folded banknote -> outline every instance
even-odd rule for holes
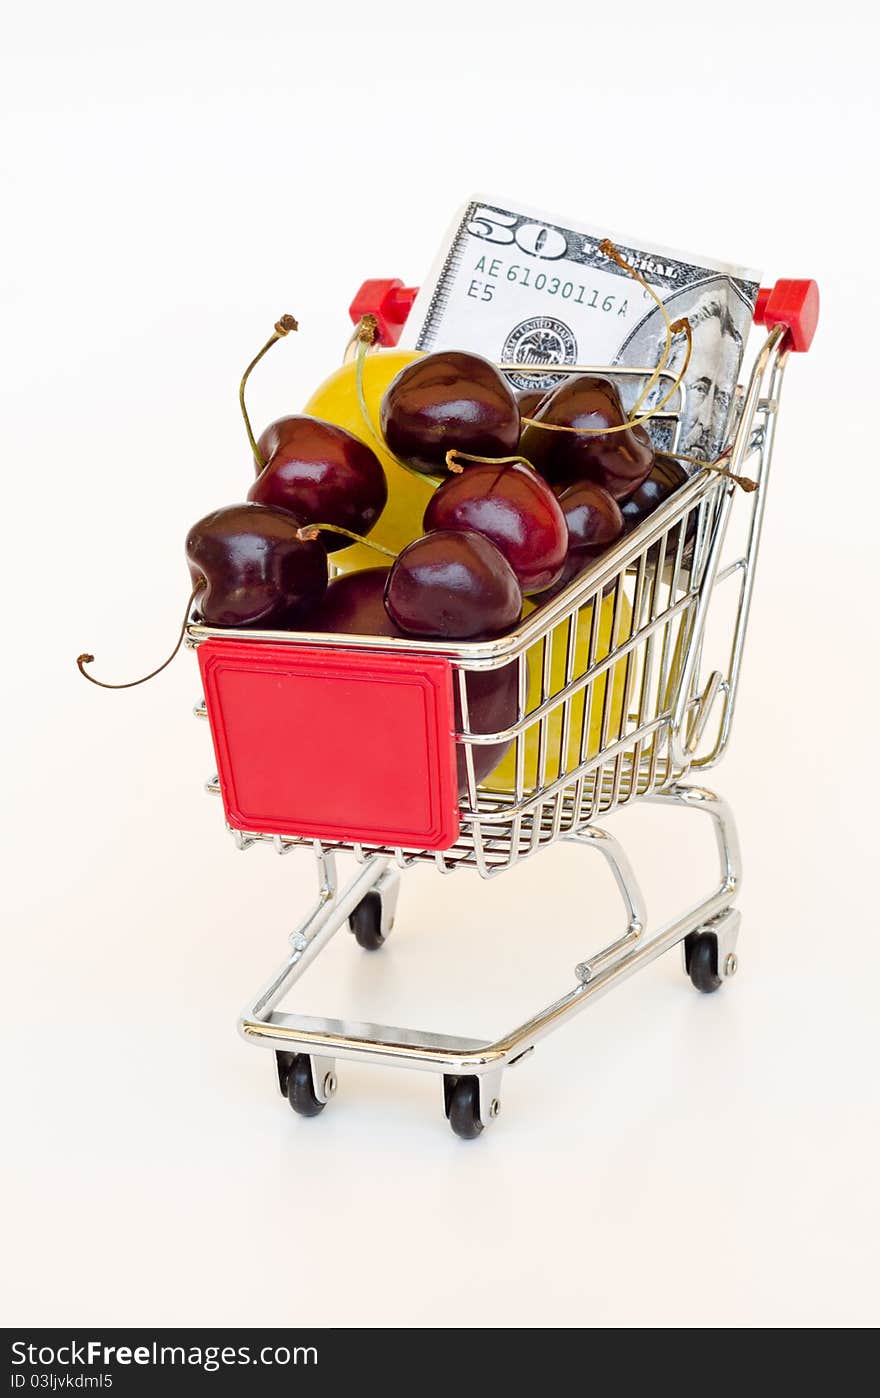
[[[757,272],[653,245],[479,196],[460,210],[445,238],[431,273],[422,285],[404,330],[402,345],[428,351],[444,349],[472,350],[496,362],[524,367],[508,371],[513,387],[551,386],[561,380],[549,366],[583,365],[654,369],[666,347],[666,324],[654,299],[600,246],[606,237],[658,295],[671,321],[686,317],[691,328],[692,350],[681,397],[669,404],[680,409],[676,450],[702,460],[714,460],[726,443],[745,342],[752,320],[759,284]],[[668,375],[655,386],[640,411],[655,405],[684,361],[685,337],[679,333],[667,363]],[[621,383],[624,402],[630,407],[645,380],[632,377]],[[657,440],[657,446],[669,445],[666,427]]]

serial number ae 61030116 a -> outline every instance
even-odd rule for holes
[[[609,294],[601,295],[598,289],[570,279],[563,279],[523,264],[509,263],[498,257],[491,258],[483,255],[475,263],[466,294],[469,298],[487,302],[493,299],[495,283],[502,280],[516,284],[527,290],[570,301],[574,304],[609,314],[626,315],[629,308],[628,298]]]

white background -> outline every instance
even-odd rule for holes
[[[152,4],[147,10],[86,0],[19,7],[5,26],[3,66],[3,595],[5,662],[3,1011],[7,1324],[802,1326],[876,1323],[877,1164],[876,665],[877,376],[876,21],[862,5],[776,18],[766,4],[469,5]],[[191,655],[144,689],[104,694],[77,677],[73,657],[93,648],[97,672],[118,680],[148,670],[170,644],[187,590],[182,538],[199,515],[242,496],[252,472],[235,400],[239,373],[282,310],[300,317],[301,335],[277,348],[252,382],[254,422],[297,409],[341,356],[349,297],[365,275],[421,278],[453,208],[479,187],[660,241],[822,284],[823,316],[813,352],[790,364],[735,741],[716,781],[738,813],[746,863],[740,977],[714,997],[698,997],[670,954],[549,1041],[506,1081],[502,1119],[475,1145],[455,1140],[443,1120],[437,1079],[342,1065],[339,1096],[318,1121],[297,1120],[273,1090],[271,1058],[237,1039],[235,1014],[282,957],[287,932],[312,894],[311,859],[236,852],[200,782],[212,771],[207,732],[189,717],[199,687]],[[475,1034],[496,1032],[570,985],[573,964],[617,929],[619,913],[603,871],[575,851],[553,851],[492,885],[420,871],[407,878],[398,931],[372,959],[341,934],[299,989],[302,1008]],[[701,836],[685,817],[633,811],[616,818],[659,914],[692,899],[712,875]]]

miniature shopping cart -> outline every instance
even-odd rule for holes
[[[749,495],[720,473],[701,469],[555,597],[498,640],[457,643],[303,633],[220,630],[192,622],[186,643],[197,650],[205,697],[195,712],[209,719],[219,775],[207,785],[223,799],[226,821],[240,850],[266,843],[280,853],[311,846],[317,861],[318,902],[291,935],[289,955],[239,1022],[244,1038],[274,1050],[279,1087],[297,1114],[318,1115],[336,1090],[336,1061],[349,1059],[441,1073],[447,1119],[457,1136],[474,1138],[499,1115],[503,1069],[521,1062],[543,1036],[677,943],[683,944],[685,970],[696,989],[711,993],[736,972],[740,859],[734,822],[728,806],[704,786],[683,784],[685,775],[714,766],[728,742],[736,702],[783,377],[789,351],[808,349],[818,320],[818,292],[814,282],[788,281],[760,293],[755,320],[769,329],[746,384],[737,391],[728,466],[758,483]],[[347,924],[365,950],[381,948],[393,926],[400,871],[418,863],[494,878],[560,840],[597,850],[610,865],[625,907],[624,931],[577,966],[572,988],[495,1042],[282,1012],[275,1007],[339,928]],[[596,821],[637,800],[702,811],[713,821],[722,870],[715,890],[665,926],[651,930],[639,885],[619,842]],[[372,283],[363,287],[352,312],[375,314],[382,343],[395,343],[412,297],[400,283]],[[509,726],[488,734],[468,714],[478,678],[502,671],[514,683]],[[708,624],[723,593],[728,600],[719,668],[708,668]],[[492,772],[477,781],[479,751],[490,744],[505,755]],[[676,451],[682,390],[661,415]],[[336,852],[351,853],[360,867],[345,887],[337,880]],[[737,519],[744,542],[730,556],[731,518]],[[614,374],[643,380],[649,370],[615,369]]]

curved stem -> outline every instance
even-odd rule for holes
[[[387,449],[372,421],[366,401],[364,385],[364,362],[369,345],[361,338],[356,345],[356,363],[355,376],[357,397],[362,417],[376,445],[385,451]]]
[[[179,650],[184,638],[191,609],[196,597],[206,586],[206,581],[203,577],[194,587],[187,602],[178,639],[171,653],[161,664],[148,674],[134,681],[116,684],[108,683],[95,678],[86,671],[85,666],[92,663],[95,657],[89,653],[84,653],[77,657],[76,664],[81,674],[92,684],[107,689],[125,689],[142,684],[156,676],[170,664]]]
[[[701,469],[713,471],[730,479],[742,488],[746,493],[750,493],[758,488],[758,482],[752,478],[741,475],[733,472],[722,464],[725,458],[730,455],[733,449],[729,446],[711,462],[687,455],[669,452],[662,453],[672,459],[694,465]]]
[[[598,428],[580,427],[545,422],[540,420],[525,416],[521,418],[521,423],[548,431],[568,433],[579,435],[590,435],[605,436],[627,430],[647,420],[653,413],[648,413],[635,422],[628,420],[616,425]]]
[[[668,452],[663,452],[662,455],[671,457],[673,459],[698,466],[702,468],[708,465],[720,465],[731,453],[733,449],[732,445],[729,445],[716,457],[712,463],[708,463],[701,459],[691,456],[678,453]]]
[[[715,462],[708,463],[700,462],[701,468],[718,474],[730,480],[737,485],[746,493],[751,493],[758,489],[758,480],[735,473]]]
[[[362,316],[355,326],[346,344],[343,357],[343,364],[348,363],[354,357],[354,353],[361,344],[365,344],[369,349],[377,343],[378,337],[378,323],[375,316],[369,313]]]
[[[630,418],[630,426],[639,425],[661,410],[680,388],[689,367],[693,349],[693,341],[692,332],[689,322],[685,317],[675,321],[671,328],[674,333],[685,333],[687,344],[683,363],[670,388],[654,407],[637,419]]]
[[[251,372],[277,340],[298,329],[298,323],[292,315],[285,314],[276,322],[274,333],[248,365],[241,379],[239,391],[239,403],[251,449],[259,471],[263,470],[265,463],[262,459],[254,436],[245,403],[245,388]]]
[[[663,353],[656,367],[640,393],[630,413],[630,418],[633,419],[663,371],[671,353],[673,330],[664,303],[647,281],[640,275],[622,255],[611,240],[606,238],[600,245],[600,250],[630,275],[648,294],[656,303],[664,320],[666,331],[666,339]]]
[[[517,455],[494,457],[489,457],[472,454],[452,447],[447,452],[445,458],[447,469],[454,474],[462,474],[464,470],[460,462],[495,465],[520,464],[534,470],[532,463],[522,456]]]
[[[328,531],[347,538],[356,543],[362,544],[392,559],[396,559],[398,555],[385,547],[341,526],[328,523],[311,523],[301,527],[297,531],[297,537],[303,541],[314,541],[318,539],[320,531]]]

